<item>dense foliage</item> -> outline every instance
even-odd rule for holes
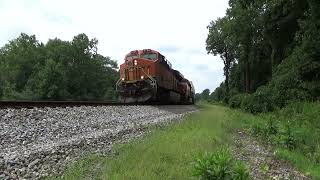
[[[19,37],[5,44],[0,50],[0,99],[5,100],[105,100],[115,99],[114,85],[118,78],[117,67],[117,63],[108,57],[105,57],[97,53],[97,48],[98,42],[95,38],[90,40],[85,34],[80,34],[74,37],[72,41],[63,41],[57,38],[51,39],[45,44],[38,41],[34,35],[30,36],[22,33]]]
[[[216,55],[220,55],[224,63],[224,74],[226,78],[224,82],[210,95],[210,100],[227,102],[230,106],[241,108],[247,111],[255,113],[270,111],[277,108],[281,108],[293,101],[305,100],[310,101],[319,100],[320,96],[320,35],[319,31],[320,25],[320,1],[316,0],[284,0],[280,1],[274,0],[229,0],[229,7],[225,16],[214,21],[212,21],[208,27],[209,32],[206,43],[207,52]]]
[[[195,96],[195,100],[198,101],[205,101],[209,99],[210,97],[210,90],[208,89],[203,90],[201,93],[196,93]]]

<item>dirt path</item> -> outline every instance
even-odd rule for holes
[[[273,151],[271,149],[264,146],[255,139],[242,130],[239,130],[237,135],[233,137],[235,145],[232,150],[233,153],[236,159],[243,161],[250,166],[253,179],[273,179],[278,180],[282,179],[299,180],[306,180],[311,179],[300,172],[296,170],[289,164],[276,158]]]

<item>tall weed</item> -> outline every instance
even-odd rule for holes
[[[320,103],[303,103],[299,102],[297,103],[293,103],[282,109],[271,113],[261,114],[258,119],[250,124],[250,132],[254,135],[268,140],[270,144],[278,145],[292,151],[295,150],[303,153],[307,157],[311,160],[313,160],[319,164],[320,155],[319,151],[320,143]]]
[[[244,163],[239,161],[235,161],[232,157],[232,156],[228,149],[224,148],[223,148],[211,154],[206,153],[206,154],[196,159],[196,160],[194,168],[194,176],[198,177],[203,180],[228,180],[232,179],[237,180],[245,180],[250,179],[250,175],[248,170]]]

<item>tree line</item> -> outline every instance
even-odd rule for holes
[[[233,107],[239,107],[252,112],[261,112],[270,111],[276,108],[280,108],[293,101],[312,101],[319,100],[320,94],[320,4],[319,0],[234,0],[229,0],[229,6],[224,17],[212,21],[208,26],[208,36],[206,40],[206,49],[209,54],[219,55],[223,61],[225,81],[209,95],[209,99],[213,101],[218,101],[226,103]]]
[[[111,100],[117,98],[113,87],[118,79],[117,67],[117,63],[109,57],[98,54],[98,39],[89,39],[86,34],[80,34],[76,36],[70,41],[64,41],[57,38],[48,40],[45,44],[38,41],[34,35],[29,35],[22,33],[20,36],[4,45],[0,50],[0,99],[3,100]]]

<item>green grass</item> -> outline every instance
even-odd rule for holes
[[[297,151],[290,151],[284,148],[277,148],[276,151],[276,156],[281,159],[286,160],[290,162],[297,168],[303,172],[307,175],[313,177],[313,179],[320,179],[320,165],[314,162],[305,156],[306,155],[302,153]]]
[[[229,132],[237,124],[228,117],[228,109],[221,106],[207,105],[201,105],[201,111],[190,115],[182,122],[172,124],[166,127],[158,128],[154,128],[150,134],[140,140],[136,140],[130,143],[116,146],[115,150],[117,155],[109,157],[103,157],[92,155],[81,160],[70,166],[66,171],[64,175],[64,179],[87,179],[91,178],[98,179],[189,179],[193,177],[193,170],[196,157],[206,152],[211,152],[227,144],[230,140]]]
[[[241,123],[241,127],[246,129],[254,136],[255,136],[263,142],[273,145],[275,153],[278,158],[289,162],[299,170],[315,179],[320,179],[320,103],[307,103],[300,102],[298,103],[293,103],[282,109],[274,112],[255,115],[244,113],[238,110],[230,110],[229,114],[233,119],[237,119]],[[290,133],[288,133],[288,126],[290,129]]]
[[[115,155],[105,157],[94,155],[88,156],[69,166],[66,171],[63,177],[65,179],[196,179],[193,176],[195,159],[206,152],[211,153],[222,147],[228,146],[232,142],[231,136],[235,129],[240,128],[247,129],[253,136],[257,136],[262,141],[273,145],[278,158],[291,162],[298,169],[316,179],[320,179],[320,166],[318,161],[320,156],[319,146],[320,132],[319,128],[320,116],[320,103],[297,103],[289,106],[281,110],[266,114],[254,115],[231,109],[218,105],[200,104],[201,111],[190,115],[183,121],[162,127],[151,127],[152,132],[143,138],[131,142],[126,144],[118,145],[114,148]],[[286,129],[289,124],[291,129],[289,134]]]

